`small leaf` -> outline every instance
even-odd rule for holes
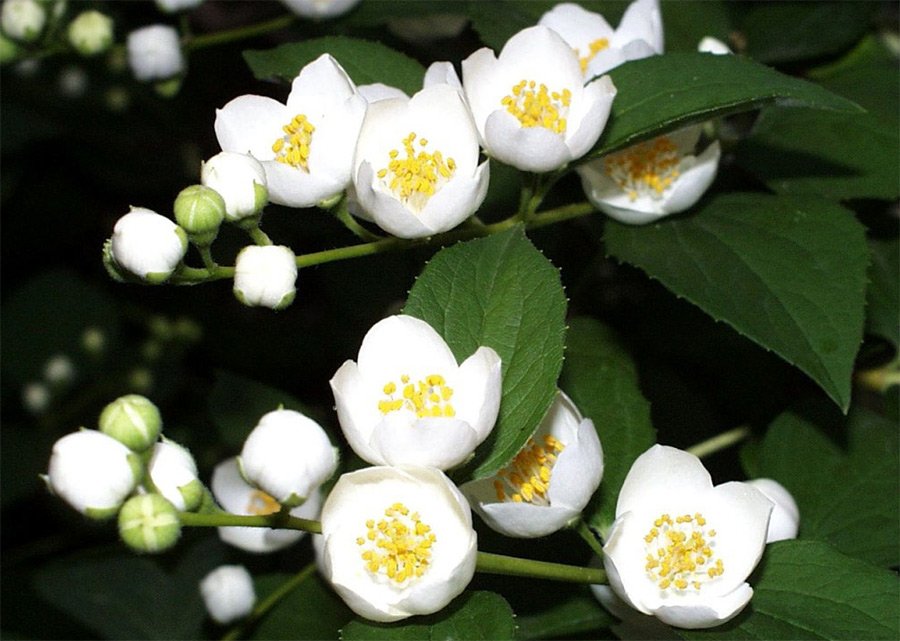
[[[621,346],[611,330],[593,319],[576,317],[571,320],[567,336],[566,358],[561,379],[561,386],[570,396],[585,417],[592,418],[600,438],[605,460],[604,475],[600,487],[583,515],[587,522],[605,534],[615,518],[616,500],[623,481],[635,459],[655,443],[655,431],[651,423],[649,404],[640,392],[636,369],[629,355]]]
[[[417,61],[379,42],[341,36],[329,36],[281,45],[273,49],[259,51],[247,50],[243,55],[257,79],[277,77],[288,82],[294,79],[303,67],[325,53],[331,54],[341,65],[357,85],[379,82],[397,87],[411,95],[421,89],[425,70]]]
[[[609,627],[615,620],[603,609],[595,598],[585,591],[557,604],[554,604],[540,612],[517,617],[518,631],[517,638],[522,640],[537,639],[553,639],[567,637],[588,638],[588,633]]]
[[[900,633],[900,592],[896,575],[892,572],[880,569],[860,560],[845,556],[827,544],[813,541],[783,541],[768,546],[761,566],[750,580],[755,592],[747,609],[725,625],[709,630],[679,630],[685,639],[790,639],[896,639]]]
[[[850,212],[833,203],[812,197],[776,197],[763,194],[729,193],[711,199],[693,215],[646,226],[629,226],[607,220],[605,241],[610,255],[639,267],[674,292],[796,366],[814,379],[845,412],[849,406],[853,362],[862,337],[866,272],[868,256],[863,229]]]
[[[897,277],[900,272],[900,240],[895,238],[890,240],[868,239],[872,262],[869,272],[870,283],[867,292],[867,313],[866,326],[869,331],[890,341],[897,347],[900,343],[900,291],[900,282]]]
[[[313,574],[303,581],[286,596],[279,601],[252,630],[249,638],[262,640],[266,639],[305,640],[333,639],[337,637],[337,630],[354,617],[353,613],[318,575]],[[290,575],[279,573],[256,577],[255,582],[258,601],[263,600],[290,579]]]
[[[509,231],[449,247],[435,255],[418,279],[410,292],[405,312],[426,321],[442,335],[460,362],[483,345],[493,347],[501,357],[503,372],[503,393],[498,421],[491,434],[476,452],[473,475],[477,478],[489,476],[508,463],[534,431],[555,396],[557,379],[562,365],[566,302],[558,271],[526,238],[522,229],[518,227]]]
[[[496,593],[484,591],[473,591],[463,593],[444,609],[432,615],[412,618],[408,621],[391,624],[379,624],[358,619],[350,622],[341,631],[340,638],[344,641],[368,641],[387,640],[431,641],[461,639],[475,641],[486,640],[514,639],[515,633],[515,624],[513,611],[503,597]]]

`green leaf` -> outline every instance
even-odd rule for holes
[[[616,500],[623,481],[635,459],[655,443],[655,431],[650,420],[650,406],[640,392],[636,368],[630,357],[609,328],[590,318],[577,317],[571,319],[567,337],[566,357],[560,385],[570,396],[584,416],[592,419],[599,435],[604,453],[604,475],[599,489],[584,512],[585,520],[605,534],[615,518]]]
[[[684,638],[697,640],[712,639],[896,639],[900,633],[899,585],[895,574],[842,554],[827,544],[811,541],[783,541],[768,546],[756,579],[751,577],[754,595],[747,609],[725,625],[709,630],[679,630]]]
[[[313,574],[305,579],[293,590],[279,601],[252,630],[250,638],[262,640],[266,639],[305,640],[336,639],[338,630],[355,615],[332,590],[320,576]],[[282,572],[255,577],[255,582],[258,601],[262,601],[292,577]]]
[[[554,604],[537,614],[522,615],[517,617],[518,631],[517,638],[525,640],[534,639],[553,639],[567,637],[587,638],[587,633],[611,626],[614,620],[591,594],[584,592],[560,603]]]
[[[870,283],[867,292],[867,313],[866,324],[867,330],[890,341],[897,347],[900,343],[900,282],[897,277],[900,272],[900,240],[896,238],[887,240],[877,239],[868,239],[872,260],[869,272]]]
[[[462,639],[471,641],[513,639],[515,635],[515,624],[513,611],[503,597],[496,593],[484,591],[470,591],[462,594],[438,613],[423,617],[415,617],[405,622],[390,624],[379,624],[358,619],[350,622],[341,631],[340,638],[344,641],[374,641],[378,640],[405,641],[432,641]]]
[[[639,267],[674,292],[796,366],[814,379],[845,412],[849,406],[853,363],[862,335],[866,273],[868,258],[863,229],[850,212],[833,203],[813,197],[775,197],[767,194],[731,193],[712,198],[695,214],[645,226],[629,226],[607,220],[605,239],[609,254]]]
[[[281,45],[273,49],[259,51],[247,50],[243,55],[257,79],[276,77],[291,82],[303,67],[325,53],[331,54],[341,65],[357,85],[380,82],[397,87],[411,95],[421,89],[425,70],[417,61],[379,42],[341,36],[329,36]]]
[[[711,36],[728,43],[732,27],[729,12],[729,3],[713,0],[680,0],[676,2],[661,2],[662,19],[665,35],[665,47],[667,52],[696,52],[699,43],[705,36]]]
[[[713,118],[757,109],[772,104],[788,107],[804,107],[860,114],[861,108],[853,102],[832,93],[813,83],[788,76],[746,58],[738,56],[695,53],[672,53],[628,62],[609,72],[618,91],[612,105],[611,118],[598,143],[587,157],[599,156],[660,134]]]
[[[483,345],[493,347],[502,359],[503,393],[498,421],[490,436],[478,449],[472,465],[474,478],[489,476],[508,463],[537,427],[555,395],[557,379],[562,367],[566,301],[558,270],[529,242],[520,226],[506,232],[448,247],[435,255],[418,279],[410,292],[404,312],[427,321],[447,342],[458,360],[462,361]]]
[[[759,475],[777,480],[792,493],[800,509],[800,538],[824,540],[846,553],[886,567],[899,564],[897,542],[900,538],[900,512],[896,498],[897,480],[900,475],[900,453],[896,423],[865,410],[855,410],[847,420],[818,413],[791,412],[781,415],[770,427],[759,449]],[[849,451],[845,454],[825,436],[821,430],[836,422],[838,428],[848,432]]]

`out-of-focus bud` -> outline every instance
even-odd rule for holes
[[[63,354],[56,354],[46,361],[44,368],[44,378],[47,383],[53,386],[63,386],[67,385],[73,381],[75,376],[75,368],[70,358]]]
[[[213,620],[222,625],[226,625],[243,618],[251,612],[256,601],[256,597],[252,577],[245,567],[241,565],[224,565],[215,569],[203,578],[200,583],[200,591],[208,612]]]
[[[158,82],[153,85],[154,90],[160,97],[168,99],[175,97],[179,92],[183,83],[183,78],[178,76]]]
[[[113,43],[114,35],[112,18],[96,10],[88,10],[82,12],[69,24],[67,34],[69,42],[76,51],[83,56],[89,57],[98,55],[108,50]]]
[[[73,65],[69,65],[61,70],[58,79],[58,85],[60,93],[65,97],[71,99],[76,99],[82,97],[86,92],[88,85],[88,75],[82,67]]]
[[[124,87],[116,85],[111,87],[105,91],[103,97],[105,106],[111,111],[115,113],[119,113],[124,111],[130,106],[131,97],[129,93]]]
[[[94,326],[88,326],[83,332],[81,338],[81,345],[83,350],[92,356],[98,356],[102,354],[106,346],[106,337],[105,332],[101,328]]]
[[[201,165],[201,181],[203,185],[214,190],[220,194],[225,204],[225,215],[231,222],[257,215],[269,201],[265,171],[262,165],[253,157],[245,154],[230,152],[220,152]]]
[[[132,497],[121,507],[118,520],[119,532],[123,542],[135,551],[154,553],[164,551],[175,545],[181,535],[181,525],[176,507],[160,494],[151,493]]]
[[[0,11],[0,25],[7,36],[22,42],[33,42],[41,35],[47,18],[46,11],[42,4],[34,0],[5,0]]]
[[[201,247],[210,245],[217,236],[219,228],[226,214],[226,204],[222,197],[215,189],[202,185],[191,185],[180,192],[176,198],[174,205],[174,212],[177,223],[186,231],[191,242]]]
[[[130,212],[117,221],[110,244],[111,255],[116,264],[128,272],[148,282],[155,284],[161,283],[168,279],[184,257],[187,249],[187,237],[184,231],[171,220],[148,209],[133,207]]]
[[[149,81],[166,80],[183,72],[185,67],[185,63],[177,31],[172,27],[160,24],[156,24],[141,28],[131,32],[127,38],[128,63],[136,79],[140,81]]]
[[[32,381],[24,385],[22,389],[22,401],[24,408],[34,415],[39,415],[44,413],[49,407],[51,400],[51,394],[49,388],[45,383]]]
[[[100,431],[114,438],[135,452],[142,452],[155,443],[162,429],[162,418],[157,407],[146,397],[135,394],[130,394],[119,398],[107,405],[101,413],[99,421]]]
[[[233,291],[238,300],[248,306],[260,306],[278,310],[284,309],[292,303],[296,294],[297,268],[293,251],[289,247],[269,245],[270,246],[248,246],[241,250],[236,259]]]
[[[786,488],[776,481],[766,478],[758,478],[746,482],[760,491],[775,504],[769,520],[766,540],[767,544],[777,541],[796,538],[799,528],[799,522],[800,516],[799,509],[793,497]]]
[[[128,383],[130,388],[138,392],[149,392],[152,388],[154,384],[154,377],[151,371],[144,367],[136,367],[128,373]]]
[[[282,3],[294,13],[304,18],[319,19],[333,18],[348,12],[360,2],[360,0],[282,0]]]
[[[189,10],[198,7],[205,0],[156,0],[156,4],[158,9],[166,13],[174,13]]]
[[[173,441],[164,439],[155,445],[147,469],[147,482],[181,511],[194,511],[201,503],[204,492],[203,484],[199,481],[197,467],[193,457],[187,449]]]

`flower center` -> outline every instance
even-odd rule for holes
[[[589,64],[599,52],[609,47],[609,42],[607,38],[600,38],[593,41],[589,44],[589,51],[587,55],[581,56],[580,50],[576,48],[575,52],[579,57],[579,61],[582,73],[586,73]]]
[[[440,151],[429,152],[425,149],[428,145],[428,139],[420,138],[416,141],[416,133],[410,132],[408,136],[402,139],[402,153],[397,149],[392,149],[389,153],[389,161],[386,167],[379,170],[376,175],[400,200],[418,210],[424,207],[430,197],[434,195],[455,173],[456,163],[453,158],[445,159]],[[421,149],[416,153],[415,146],[416,142]]]
[[[698,592],[704,583],[724,574],[723,560],[714,558],[713,546],[716,530],[706,528],[707,522],[700,512],[693,515],[686,514],[672,519],[669,514],[663,514],[653,522],[653,526],[644,537],[647,552],[645,569],[649,578],[663,590],[672,589],[678,591],[684,591],[691,587]]]
[[[272,497],[266,493],[260,490],[254,490],[251,494],[246,509],[249,514],[263,516],[275,513],[281,509],[281,505]]]
[[[282,127],[283,135],[275,140],[272,145],[272,150],[275,154],[275,161],[309,172],[308,161],[310,153],[310,146],[315,127],[304,114],[297,114],[290,122]]]
[[[411,381],[410,377],[404,374],[400,378],[400,385],[393,381],[386,383],[383,388],[384,398],[378,402],[378,409],[384,414],[405,409],[416,413],[417,418],[436,417],[455,417],[455,409],[450,401],[454,393],[453,389],[446,384],[444,377],[438,374],[432,374],[415,382]]]
[[[520,122],[523,127],[543,127],[557,133],[565,133],[567,125],[566,119],[571,101],[571,93],[570,89],[564,89],[560,92],[550,90],[542,83],[538,86],[534,80],[529,81],[524,79],[512,87],[511,93],[501,99],[501,104]]]
[[[431,562],[432,547],[436,540],[436,536],[431,530],[430,526],[422,521],[418,512],[412,512],[402,503],[391,504],[384,512],[384,518],[378,520],[370,519],[365,522],[366,534],[355,539],[357,544],[363,549],[361,556],[367,570],[376,577],[385,577],[399,586],[406,584],[408,580],[421,577],[427,570]]]
[[[638,144],[619,152],[604,157],[604,172],[627,193],[632,202],[640,196],[648,196],[656,200],[662,198],[664,192],[672,186],[679,176],[679,165],[681,157],[677,147],[666,135]]]
[[[493,484],[499,501],[527,502],[539,505],[549,505],[547,494],[552,474],[552,470],[558,455],[565,447],[559,440],[550,435],[545,435],[541,446],[531,438],[516,456],[510,465],[498,472]]]

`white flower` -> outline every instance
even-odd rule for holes
[[[621,623],[613,629],[618,638],[629,639],[644,639],[658,641],[677,641],[682,638],[672,628],[653,616],[646,615],[635,610],[617,596],[609,585],[599,584],[593,584],[589,586],[596,599],[602,604],[605,609],[619,619]]]
[[[87,10],[80,13],[68,26],[67,35],[70,43],[82,56],[93,56],[104,52],[112,45],[114,37],[112,18],[96,10]]]
[[[195,8],[202,4],[204,0],[155,0],[157,7],[162,11],[168,13],[174,13]]]
[[[776,481],[766,478],[749,480],[747,483],[760,491],[775,504],[769,522],[766,543],[796,538],[799,527],[799,509],[793,497],[785,487]]]
[[[171,440],[164,439],[154,445],[153,452],[147,467],[147,476],[155,491],[161,494],[180,511],[194,510],[201,502],[203,495],[203,487],[199,480],[197,467],[194,458],[187,449]]]
[[[185,62],[181,48],[179,36],[176,30],[171,26],[155,24],[132,31],[127,37],[126,45],[129,65],[135,78],[140,81],[147,81],[166,80],[183,72],[185,67]]]
[[[662,20],[658,0],[634,0],[626,10],[617,29],[613,30],[602,15],[589,11],[576,4],[570,3],[559,4],[542,16],[538,23],[555,31],[574,49],[579,59],[580,66],[585,78],[590,79],[602,74],[628,61],[663,53],[664,43]]]
[[[255,589],[252,577],[246,568],[241,565],[222,565],[209,573],[200,582],[200,592],[207,610],[212,618],[221,625],[225,625],[246,617],[252,610],[256,601]]]
[[[246,515],[266,515],[281,511],[281,505],[266,493],[248,484],[241,476],[236,456],[220,463],[214,470],[211,482],[211,489],[214,496],[223,509],[233,514]],[[252,527],[226,526],[218,528],[220,538],[226,543],[250,552],[259,553],[273,552],[285,548],[302,538],[305,532],[299,530]],[[292,516],[309,519],[317,518],[321,504],[321,496],[318,491],[313,493],[303,505],[289,511]]]
[[[46,12],[43,6],[36,0],[4,0],[0,14],[0,23],[5,34],[11,38],[25,42],[30,42],[36,40],[43,30],[46,20]]]
[[[693,155],[703,125],[695,125],[641,143],[586,163],[577,168],[587,198],[596,207],[614,219],[627,224],[644,224],[671,214],[682,212],[694,205],[714,181],[721,153],[719,142],[714,140],[700,155]]]
[[[488,161],[478,164],[479,150],[478,135],[465,104],[457,91],[445,84],[437,84],[420,91],[410,99],[398,98],[379,100],[369,105],[359,136],[354,163],[354,190],[358,203],[381,228],[400,238],[425,237],[451,229],[473,214],[481,204],[487,192],[489,177]]]
[[[323,507],[321,519],[324,542],[323,558],[324,574],[349,607],[362,617],[379,622],[395,621],[414,615],[428,614],[440,610],[465,589],[475,570],[477,536],[472,526],[470,509],[464,497],[443,473],[433,468],[413,467],[370,467],[343,475],[333,488]]]
[[[302,17],[316,19],[329,18],[336,17],[348,12],[360,2],[360,0],[281,0],[284,5],[297,15]]]
[[[580,514],[599,485],[603,471],[603,452],[593,421],[583,418],[569,398],[563,392],[559,393],[535,433],[510,464],[495,476],[470,482],[461,488],[478,514],[494,529],[508,536],[519,537],[540,537],[559,530]]]
[[[710,36],[705,36],[698,44],[698,52],[703,52],[718,55],[724,55],[733,53],[731,49],[725,43],[718,39]]]
[[[300,504],[322,484],[332,476],[337,466],[337,455],[327,435],[320,425],[297,411],[282,409],[265,414],[246,439],[238,462],[244,477],[251,483],[266,492],[282,505],[294,506]]]
[[[46,480],[52,492],[63,499],[78,511],[93,518],[106,518],[114,515],[125,500],[134,489],[141,476],[142,468],[138,459],[126,446],[111,437],[96,430],[83,430],[66,435],[57,441],[53,447]]]
[[[709,474],[696,456],[674,448],[655,445],[635,461],[624,482],[617,501],[616,518],[604,548],[604,563],[612,590],[633,608],[673,626],[692,629],[713,627],[731,619],[747,605],[753,592],[746,580],[763,553],[772,502],[762,493],[746,483],[730,482],[713,487]]]
[[[448,61],[436,61],[429,65],[425,73],[423,80],[423,88],[427,88],[434,85],[439,84],[448,85],[456,90],[464,97],[464,90],[460,79],[453,64]]]
[[[236,259],[233,291],[236,297],[244,304],[250,306],[261,306],[278,310],[283,309],[293,302],[296,292],[297,268],[293,251],[287,246],[248,246],[241,250]]]
[[[201,164],[201,181],[203,185],[216,191],[222,198],[225,204],[226,216],[228,220],[235,221],[259,213],[267,201],[266,176],[263,166],[253,157],[246,154],[230,152],[221,152]]]
[[[350,445],[359,456],[370,463],[382,465],[415,464],[447,469],[465,461],[490,432],[497,418],[501,394],[501,361],[493,348],[482,346],[459,366],[446,343],[434,329],[424,321],[405,315],[397,315],[381,320],[372,327],[363,339],[357,362],[346,360],[330,381],[341,426]]]
[[[153,282],[161,282],[167,279],[182,260],[187,250],[187,240],[185,232],[171,220],[148,209],[132,207],[129,213],[120,218],[115,225],[110,247],[113,259],[120,267],[141,278]]]
[[[264,96],[244,95],[232,100],[216,112],[215,133],[223,151],[248,153],[261,162],[265,170],[271,202],[294,207],[310,207],[343,191],[350,182],[354,148],[367,105],[342,67],[329,54],[324,54],[305,66],[294,80],[286,105]]]
[[[408,95],[400,89],[383,83],[374,83],[370,84],[357,86],[358,94],[363,97],[368,105],[377,101],[392,98],[409,99]]]
[[[488,47],[478,50],[462,62],[464,89],[486,154],[519,169],[534,172],[545,172],[557,169],[586,153],[597,141],[606,123],[616,90],[609,76],[604,76],[583,86],[583,79],[577,55],[561,37],[546,27],[536,26],[519,32],[506,43],[498,58]]]

